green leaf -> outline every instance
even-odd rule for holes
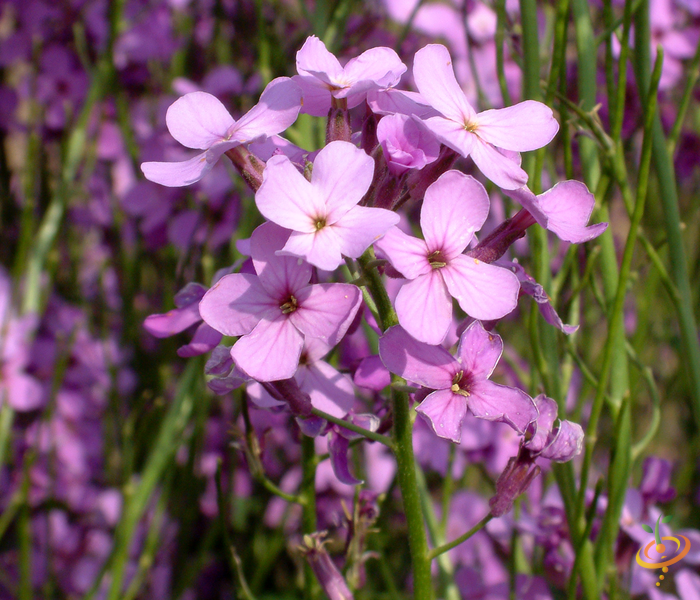
[[[650,533],[654,533],[653,529],[650,526],[643,524],[640,526],[646,531]]]
[[[671,516],[673,515],[668,515],[664,517],[663,517],[661,521],[663,523],[667,523],[671,521],[673,517]]]

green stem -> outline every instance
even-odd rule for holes
[[[696,427],[700,427],[700,348],[696,323],[686,256],[682,236],[678,194],[672,157],[668,150],[659,114],[654,119],[652,133],[652,154],[659,185],[659,200],[662,206],[669,249],[671,272],[680,296],[680,306],[678,312],[682,345],[681,359],[685,361],[690,380],[691,405]],[[635,15],[635,70],[640,96],[645,97],[651,84],[649,71],[650,59],[650,31],[649,0],[643,0]]]
[[[315,453],[314,438],[303,435],[301,436],[302,464],[302,480],[299,492],[304,501],[302,507],[302,533],[307,534],[317,532],[316,494],[315,479],[317,461]],[[312,569],[305,560],[304,569],[304,600],[311,600],[316,597],[318,587]]]
[[[452,541],[435,548],[429,553],[429,561],[452,549],[459,545],[471,537],[479,531],[484,528],[487,523],[493,518],[493,514],[489,513],[471,529]]]
[[[356,425],[346,420],[335,417],[325,412],[315,408],[313,408],[311,413],[326,420],[363,436],[370,440],[378,442],[386,446],[391,449],[393,445],[391,438],[371,431]]]

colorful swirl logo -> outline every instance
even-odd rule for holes
[[[663,573],[668,573],[668,566],[672,565],[678,562],[688,554],[691,544],[688,538],[682,535],[661,537],[659,533],[659,523],[666,523],[671,520],[671,515],[662,518],[660,515],[653,529],[646,525],[641,525],[645,530],[655,535],[654,540],[651,541],[638,551],[636,558],[637,563],[643,568],[652,569],[661,568]],[[646,562],[642,556],[642,553],[650,561],[654,560],[649,556],[649,552],[653,545],[656,552],[662,556],[662,562]],[[674,542],[675,548],[672,552],[673,556],[666,556],[667,548],[663,541]],[[658,577],[661,580],[665,579],[663,574]],[[660,587],[660,581],[655,584]]]

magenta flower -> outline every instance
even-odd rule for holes
[[[296,120],[301,106],[301,90],[290,78],[277,78],[270,82],[263,92],[257,105],[236,122],[216,97],[204,92],[193,92],[185,95],[170,106],[166,115],[166,123],[171,134],[176,140],[186,147],[204,150],[201,154],[182,162],[147,162],[140,165],[145,177],[151,181],[170,187],[186,186],[200,180],[214,165],[224,153],[234,147],[282,132]]]
[[[521,435],[539,415],[532,399],[521,390],[497,384],[488,380],[502,353],[503,345],[500,336],[486,331],[479,321],[475,321],[465,330],[460,339],[456,358],[441,346],[432,346],[414,339],[399,326],[389,328],[379,342],[380,357],[388,369],[406,379],[433,390],[416,409],[429,423],[437,435],[457,443],[461,441],[462,423],[468,409],[474,416],[492,421],[506,422]]]
[[[352,285],[337,283],[310,285],[311,266],[296,259],[275,254],[285,245],[289,233],[273,224],[267,223],[256,229],[251,237],[251,254],[256,274],[236,273],[223,277],[206,294],[198,307],[204,322],[226,336],[241,336],[231,349],[231,355],[237,367],[258,381],[273,381],[291,378],[297,369],[305,337],[319,338],[332,347],[342,338],[350,325],[361,303],[361,295],[358,288]]]
[[[448,332],[452,319],[452,295],[466,313],[476,319],[491,320],[499,319],[513,310],[517,303],[519,284],[516,276],[509,270],[468,257],[462,253],[485,221],[489,210],[489,199],[483,186],[470,176],[452,170],[445,173],[426,190],[420,218],[424,241],[407,235],[394,226],[375,246],[388,258],[394,268],[411,281],[402,287],[396,299],[395,305],[400,324],[407,332],[420,341],[431,344],[440,344]]]
[[[418,51],[415,56],[413,72],[416,85],[421,94],[442,116],[428,118],[425,123],[441,142],[465,157],[470,156],[485,176],[504,189],[519,188],[527,183],[527,174],[520,168],[516,153],[538,149],[549,143],[558,130],[558,124],[550,108],[539,102],[529,100],[507,108],[488,110],[477,114],[469,103],[455,77],[449,52],[443,45],[431,44]]]
[[[326,270],[335,270],[343,261],[343,255],[356,259],[376,240],[400,220],[397,214],[384,209],[357,206],[371,184],[375,162],[366,153],[347,142],[335,141],[323,148],[316,157],[310,182],[301,174],[286,156],[273,156],[268,162],[263,175],[263,182],[255,198],[259,210],[267,219],[293,231],[281,253],[303,258],[313,265]]]
[[[365,100],[368,91],[393,87],[398,83],[406,68],[394,50],[386,47],[375,47],[350,60],[343,67],[335,56],[328,51],[324,43],[318,37],[310,36],[298,52],[296,62],[299,75],[292,77],[301,87],[303,94],[303,105],[302,112],[315,116],[326,116],[331,108],[332,98],[347,99],[347,108],[353,108]]]

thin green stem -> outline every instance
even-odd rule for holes
[[[437,547],[430,551],[429,556],[429,561],[452,549],[459,545],[470,538],[479,531],[484,528],[487,523],[493,518],[493,514],[489,513],[471,529],[452,541]]]
[[[302,474],[302,480],[300,488],[300,495],[304,501],[302,511],[302,533],[307,534],[317,532],[317,521],[315,477],[317,464],[315,450],[314,439],[302,434],[301,439],[301,446],[302,454],[301,458]],[[304,600],[311,600],[316,597],[318,588],[317,582],[309,564],[305,562],[304,569]]]
[[[389,437],[366,429],[356,425],[346,420],[335,417],[317,408],[313,408],[311,413],[326,420],[363,436],[370,440],[378,442],[386,446],[391,449],[393,448],[393,441]]]

